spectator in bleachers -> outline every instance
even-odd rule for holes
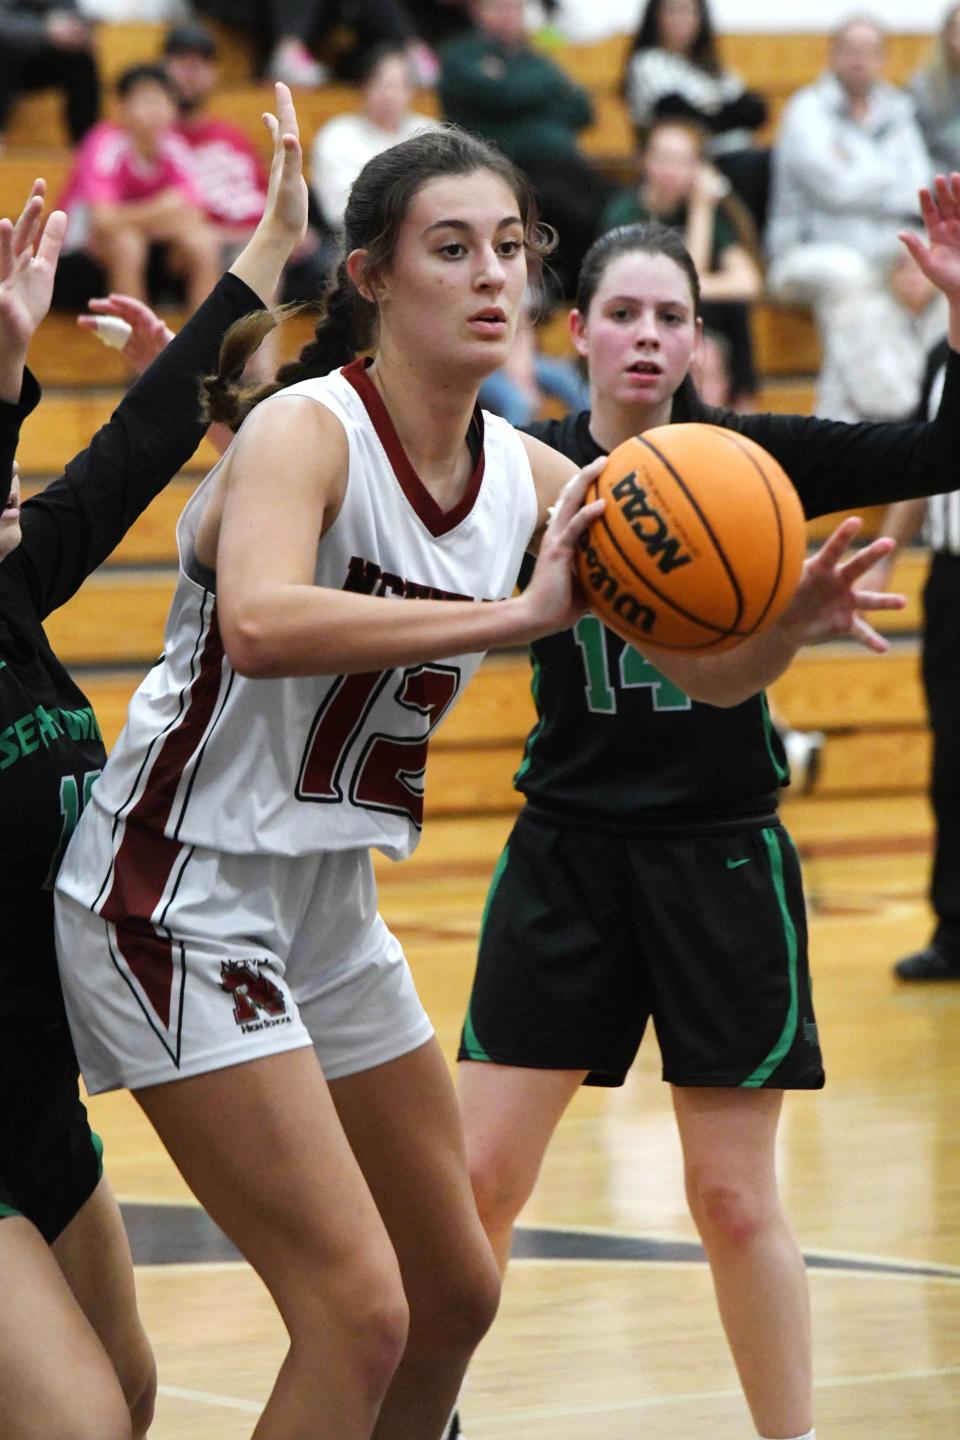
[[[556,283],[565,295],[573,295],[580,261],[597,233],[598,220],[611,188],[578,148],[576,134],[590,124],[594,114],[588,93],[572,82],[552,59],[530,46],[522,0],[474,0],[472,7],[475,29],[451,41],[442,51],[439,91],[445,117],[497,145],[525,173],[539,194],[542,218],[559,231],[559,245],[551,260]]]
[[[21,92],[54,87],[63,90],[65,99],[65,117],[71,140],[77,144],[97,121],[100,105],[100,82],[94,53],[92,28],[78,12],[74,0],[0,0],[0,144],[13,105]]]
[[[754,145],[752,132],[767,120],[767,107],[764,98],[746,88],[741,78],[721,65],[717,51],[714,28],[706,0],[647,0],[629,53],[624,78],[624,92],[641,141],[654,120],[661,117],[685,118],[699,124],[707,136],[707,152],[712,163],[723,173],[750,210],[759,233],[763,229],[769,188],[769,152]]]
[[[337,73],[352,80],[365,52],[372,45],[389,41],[405,45],[419,84],[432,84],[436,80],[437,62],[434,53],[424,44],[404,0],[193,0],[196,11],[253,33],[262,66],[269,77],[299,88],[323,85],[330,77],[330,68],[317,59],[316,53],[333,30],[342,24],[353,32],[354,44],[337,57]]]
[[[932,166],[908,95],[882,78],[885,61],[885,36],[880,24],[859,16],[843,23],[832,37],[831,67],[821,78],[797,92],[786,105],[775,147],[770,216],[767,229],[768,289],[777,300],[813,306],[826,352],[831,344],[830,330],[836,300],[878,292],[884,284],[884,273],[897,247],[896,232],[917,222],[917,190],[932,178]]]
[[[654,219],[679,230],[699,272],[705,325],[725,337],[730,347],[731,402],[737,409],[749,408],[757,387],[748,306],[762,292],[762,273],[756,257],[756,238],[744,207],[731,193],[730,182],[705,160],[703,134],[694,124],[680,120],[663,119],[653,122],[642,156],[640,184],[617,193],[604,210],[601,231]]]
[[[164,43],[164,66],[175,87],[179,114],[178,132],[192,151],[194,170],[204,212],[220,239],[220,266],[227,269],[252,233],[262,214],[266,198],[267,177],[259,152],[240,128],[230,122],[210,115],[207,108],[218,84],[216,43],[213,34],[203,25],[193,22],[171,26]],[[319,226],[311,224],[284,271],[281,297],[288,301],[308,301],[317,298],[325,285],[330,257],[324,250]]]
[[[164,67],[174,87],[179,115],[178,132],[191,151],[197,186],[207,218],[215,226],[222,243],[239,253],[261,218],[266,198],[267,180],[265,169],[259,154],[245,134],[235,124],[210,116],[206,109],[217,85],[216,44],[212,33],[202,25],[190,23],[173,26],[168,32],[164,44]]]
[[[960,5],[954,4],[946,13],[929,62],[915,73],[907,89],[914,101],[917,115],[935,170],[948,173],[960,167]]]
[[[387,42],[368,51],[360,74],[361,108],[359,113],[340,113],[322,126],[312,143],[311,188],[324,221],[334,235],[340,235],[349,189],[367,161],[389,147],[423,130],[436,127],[437,121],[412,111],[415,87],[406,47],[396,42]]]
[[[866,297],[850,296],[836,303],[818,386],[816,413],[825,417],[849,421],[898,421],[910,418],[918,406],[928,352],[947,332],[947,310],[942,294],[928,281],[908,251],[901,248],[888,269],[884,286]]]
[[[170,271],[181,280],[191,312],[206,297],[221,273],[220,246],[215,229],[207,221],[190,149],[176,132],[177,108],[174,86],[163,67],[139,64],[123,72],[117,83],[118,109],[116,121],[104,121],[94,127],[80,147],[61,203],[69,218],[66,249],[82,252],[105,271],[107,288],[141,299],[148,299],[148,267],[152,249],[160,246]]]

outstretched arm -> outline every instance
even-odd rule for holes
[[[564,462],[565,487],[554,490],[551,516],[542,533],[539,557],[530,583],[521,595],[489,602],[388,598],[317,586],[314,580],[318,538],[339,508],[349,461],[344,427],[328,409],[303,396],[279,395],[257,407],[246,421],[221,472],[222,510],[218,534],[200,532],[207,549],[216,553],[218,619],[226,653],[237,672],[256,678],[362,672],[529,641],[572,625],[584,609],[573,575],[573,555],[580,533],[603,508],[603,501],[583,506],[584,490],[599,468],[598,463],[570,479],[570,462]],[[271,520],[264,526],[264,475],[271,476]],[[216,500],[212,499],[203,523],[213,514]]]

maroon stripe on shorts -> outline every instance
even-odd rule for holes
[[[213,714],[221,682],[223,648],[214,607],[201,656],[198,673],[188,692],[185,711],[178,725],[165,736],[139,798],[126,817],[123,837],[114,859],[111,888],[98,913],[115,925],[117,946],[165,1027],[169,1025],[174,960],[171,941],[158,933],[151,920],[180,856],[187,847],[163,833],[171,816],[184,769],[195,752]]]

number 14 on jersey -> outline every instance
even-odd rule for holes
[[[685,711],[691,708],[691,699],[635,649],[625,642],[619,642],[622,646],[619,657],[618,674],[615,679],[611,678],[607,631],[595,615],[585,615],[576,623],[573,634],[584,663],[586,680],[585,691],[588,708],[593,713],[616,714],[618,690],[649,688],[654,712]]]

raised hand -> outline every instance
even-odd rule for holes
[[[0,345],[8,352],[23,355],[37,327],[49,309],[56,267],[66,228],[66,215],[61,211],[52,212],[42,227],[41,222],[46,186],[44,180],[36,180],[18,220],[0,219]]]
[[[262,118],[272,137],[274,145],[264,216],[264,222],[275,224],[291,233],[297,242],[302,239],[307,227],[308,199],[307,187],[302,172],[303,157],[299,139],[299,126],[291,92],[285,84],[277,82],[275,86],[276,104],[276,115],[266,112]]]
[[[919,193],[921,214],[927,235],[927,244],[912,232],[903,232],[898,236],[910,252],[925,275],[951,300],[960,300],[960,173],[954,172],[948,176],[940,175],[935,177],[932,189],[922,188]]]
[[[877,539],[845,560],[845,552],[863,523],[858,517],[850,517],[841,523],[816,554],[806,560],[794,597],[777,623],[794,644],[802,646],[848,635],[875,653],[886,653],[890,644],[863,619],[863,611],[888,611],[903,609],[907,601],[904,595],[853,588],[876,564],[892,553],[896,543],[888,537]]]
[[[131,332],[121,351],[135,373],[141,374],[174,337],[174,333],[150,307],[140,300],[122,294],[112,293],[107,297],[90,299],[89,307],[93,314],[77,316],[77,326],[92,333],[96,331],[99,316],[115,317],[128,323]]]

